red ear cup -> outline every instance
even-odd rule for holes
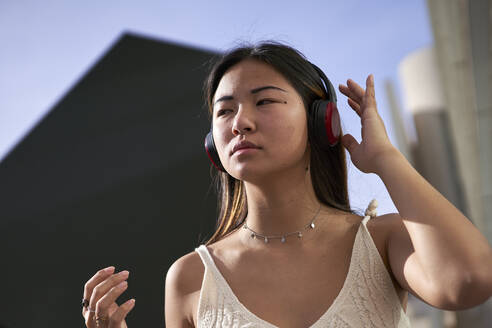
[[[213,138],[212,131],[211,131],[206,135],[204,145],[208,156],[213,165],[220,171],[225,172],[225,170],[221,162],[217,152]]]
[[[313,102],[310,108],[309,117],[309,129],[315,140],[325,151],[337,144],[340,138],[341,130],[340,118],[336,103],[337,101],[336,93],[334,88],[330,81],[321,69],[316,65],[311,63],[312,67],[317,71],[324,84],[327,95],[327,99],[320,99],[313,101]]]
[[[338,142],[341,131],[340,126],[340,119],[337,107],[335,102],[327,100],[315,100],[311,106],[309,116],[309,128],[314,138],[314,141],[320,145],[322,149],[327,150],[331,147],[335,146]]]

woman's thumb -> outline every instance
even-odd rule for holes
[[[352,154],[352,152],[359,144],[355,138],[351,135],[349,134],[347,134],[343,136],[341,140],[342,141],[342,145],[347,149],[350,154]]]

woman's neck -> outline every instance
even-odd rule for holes
[[[260,183],[244,182],[248,205],[247,226],[258,234],[269,236],[274,235],[282,235],[301,230],[310,223],[321,207],[325,215],[326,213],[326,207],[322,206],[316,197],[311,179],[310,170],[304,170],[294,172],[288,172],[276,174],[275,176],[269,175],[269,179],[265,179]],[[280,238],[271,243],[280,244]],[[243,237],[249,235],[245,230]],[[298,238],[292,235],[290,238]],[[322,215],[321,211],[318,216]]]

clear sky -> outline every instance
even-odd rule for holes
[[[237,1],[189,1],[159,1],[95,0],[77,1],[48,0],[44,1],[0,0],[0,161],[78,80],[112,45],[122,33],[128,31],[147,36],[202,48],[221,51],[233,46],[239,41],[255,41],[269,38],[287,42],[298,49],[325,72],[335,86],[351,78],[362,84],[368,74],[374,73],[379,112],[385,121],[390,138],[394,141],[383,81],[390,79],[399,88],[397,70],[399,62],[409,53],[433,43],[430,23],[425,0],[397,1],[392,0],[296,1],[271,1],[259,0]],[[373,197],[379,201],[378,214],[397,211],[380,179],[374,174],[362,174],[349,162],[349,190],[353,208],[364,209]],[[338,92],[342,128],[360,141],[360,121],[347,104],[343,96]]]

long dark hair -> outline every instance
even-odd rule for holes
[[[212,117],[213,109],[213,98],[219,83],[221,79],[228,69],[246,59],[254,59],[268,64],[285,77],[302,98],[306,111],[315,99],[328,99],[328,95],[317,71],[304,55],[294,48],[276,41],[264,41],[255,45],[245,44],[235,47],[224,54],[215,62],[204,84],[204,96],[210,117]],[[322,204],[350,213],[356,213],[351,210],[348,196],[346,158],[344,149],[340,142],[327,151],[323,151],[312,139],[311,131],[308,131],[311,148],[310,164],[312,184],[317,198]],[[225,172],[220,172],[211,167],[218,195],[218,205],[219,215],[214,233],[206,243],[208,245],[217,241],[235,230],[243,223],[247,213],[247,202],[244,183]]]

